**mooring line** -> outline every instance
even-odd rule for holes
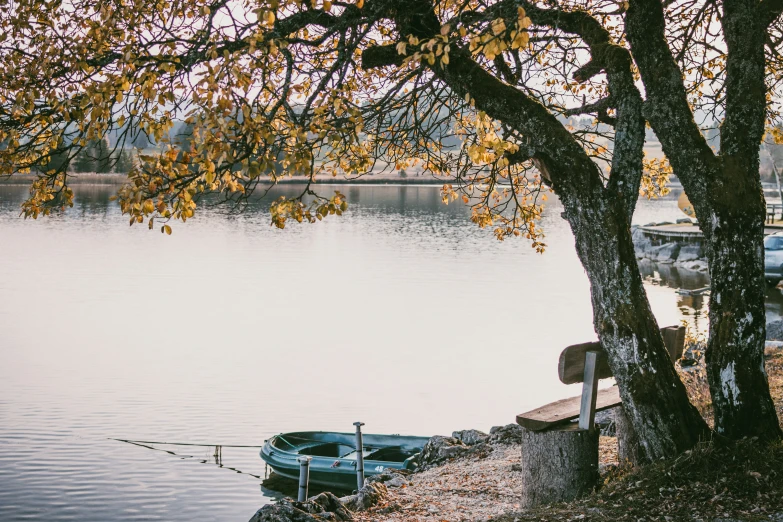
[[[154,444],[205,447],[216,447],[214,464],[221,468],[230,470],[239,474],[243,474],[251,476],[255,478],[263,480],[265,478],[252,473],[242,471],[234,467],[222,465],[222,447],[258,448],[262,446],[236,445],[231,445],[227,446],[211,444],[179,443],[152,442],[148,441],[136,441],[124,439],[112,438],[108,439],[121,442],[157,451],[161,451],[183,459],[195,459],[204,464],[212,464],[213,462],[191,455],[186,455],[180,454],[164,449],[151,446],[148,444]]]
[[[113,438],[108,439],[133,444],[147,444],[170,445],[186,446],[209,447],[214,447],[218,446],[222,447],[243,448],[260,448],[264,445],[239,445],[213,444],[190,443],[172,442],[144,441]]]

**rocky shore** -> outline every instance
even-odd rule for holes
[[[320,522],[324,520],[374,522],[387,521],[424,522],[488,520],[519,509],[519,493],[521,486],[520,458],[521,428],[515,424],[492,428],[488,434],[477,430],[456,431],[450,436],[435,436],[430,439],[421,454],[419,470],[414,474],[406,471],[390,470],[367,480],[364,488],[352,495],[340,498],[328,492],[322,493],[303,503],[285,499],[276,504],[264,506],[251,518],[250,522]],[[601,469],[616,465],[616,453],[611,447],[616,444],[614,437],[601,437]]]
[[[778,473],[783,467],[783,445],[764,448],[747,441],[728,448],[708,443],[672,462],[664,462],[633,470],[618,467],[616,439],[613,435],[613,414],[610,410],[596,419],[601,429],[599,462],[603,485],[599,491],[581,500],[525,511],[520,510],[521,470],[520,428],[515,424],[493,428],[488,434],[475,430],[456,431],[450,436],[433,436],[423,450],[419,469],[415,473],[388,470],[381,475],[367,479],[363,489],[341,499],[328,491],[301,503],[288,498],[259,509],[249,522],[320,522],[324,521],[397,522],[485,521],[498,522],[585,520],[605,521],[626,520],[701,520],[705,522],[783,521],[783,484]],[[683,357],[676,366],[692,401],[710,423],[711,414],[704,362],[704,340],[690,339]],[[771,390],[779,415],[783,420],[783,342],[767,341],[766,358]],[[783,339],[783,320],[770,324],[770,339]]]
[[[659,244],[651,240],[642,227],[632,226],[632,237],[637,258],[641,260],[645,259],[659,264],[671,264],[680,268],[700,272],[708,272],[706,253],[700,243],[670,242]],[[689,218],[677,220],[677,224],[692,223]],[[675,224],[666,222],[650,224],[656,226]]]

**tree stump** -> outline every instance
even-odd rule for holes
[[[522,428],[522,505],[526,508],[554,502],[569,501],[591,492],[598,483],[598,456],[599,434],[598,430],[580,430],[574,422],[541,431],[532,431]]]
[[[615,417],[615,426],[618,445],[618,458],[620,466],[630,465],[635,467],[645,460],[645,455],[644,448],[641,446],[638,435],[633,426],[630,419],[626,413],[622,405],[614,409]]]

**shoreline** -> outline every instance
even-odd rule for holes
[[[583,520],[602,521],[659,519],[664,520],[722,520],[734,522],[783,521],[783,489],[775,471],[783,461],[783,445],[761,446],[746,440],[730,446],[706,442],[672,461],[662,461],[634,468],[624,466],[618,461],[617,440],[612,432],[613,410],[607,410],[599,443],[599,486],[595,491],[577,500],[525,509],[520,506],[521,474],[521,428],[515,424],[494,428],[487,434],[472,430],[454,432],[451,437],[435,436],[426,445],[423,467],[415,472],[389,471],[367,480],[359,492],[340,498],[327,492],[312,497],[303,503],[287,498],[260,508],[249,522],[317,522],[329,520],[360,522],[410,522],[481,521],[502,522]],[[711,419],[703,343],[691,340],[686,347],[685,358],[675,365],[693,403],[711,425]],[[773,400],[783,421],[783,343],[773,341],[766,344],[765,357]],[[716,491],[713,478],[719,478],[723,486]],[[738,458],[744,463],[740,467],[731,463]]]
[[[453,178],[436,179],[430,176],[411,176],[403,178],[397,175],[381,174],[368,174],[355,178],[329,178],[317,179],[314,185],[411,185],[440,187],[444,184],[455,182]],[[112,173],[101,174],[95,173],[71,173],[69,177],[69,184],[76,185],[118,185],[128,180],[126,174]],[[28,185],[38,177],[32,174],[18,174],[0,179],[0,185]],[[307,178],[284,178],[278,181],[277,185],[302,184],[307,184]]]

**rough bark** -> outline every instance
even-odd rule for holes
[[[590,280],[595,328],[608,355],[610,366],[618,383],[628,418],[633,423],[646,457],[652,459],[673,456],[695,445],[707,432],[707,428],[697,410],[690,404],[683,385],[674,369],[648,302],[636,261],[626,215],[621,201],[614,200],[589,212],[571,208],[571,203],[566,203],[566,213],[576,237],[577,252]]]
[[[640,442],[638,435],[625,411],[623,405],[614,409],[615,427],[618,446],[618,459],[621,466],[628,465],[636,467],[647,460]]]
[[[748,0],[725,0],[721,22],[728,49],[726,77],[726,114],[721,129],[721,152],[716,157],[701,135],[688,105],[680,69],[672,56],[664,38],[665,21],[660,0],[632,0],[626,19],[628,38],[647,93],[646,115],[693,205],[707,241],[712,290],[710,313],[710,335],[706,355],[708,376],[715,415],[715,431],[731,438],[757,436],[769,440],[782,437],[770,395],[763,363],[765,328],[763,276],[763,247],[764,201],[759,176],[759,145],[763,133],[766,89],[764,81],[764,41],[767,21],[772,7]]]
[[[580,430],[572,425],[536,432],[523,429],[521,449],[522,453],[522,506],[526,508],[557,502],[570,501],[590,493],[598,483],[598,442],[599,434],[598,430]]]
[[[738,208],[727,208],[715,212],[712,225],[712,237],[709,259],[712,283],[711,301],[709,315],[711,326],[708,348],[706,354],[707,373],[715,415],[715,428],[718,433],[735,439],[747,436],[758,436],[765,440],[779,438],[781,434],[764,367],[765,315],[763,266],[764,262],[763,239],[764,204],[759,189],[751,192],[745,197],[736,196],[745,203]]]

